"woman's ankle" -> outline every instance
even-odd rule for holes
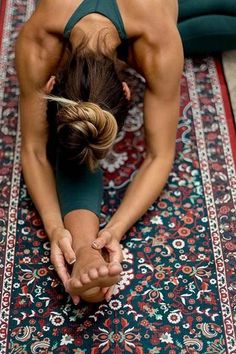
[[[69,213],[65,216],[64,220],[65,228],[71,233],[72,239],[72,247],[75,252],[83,248],[89,247],[92,243],[97,237],[99,230],[99,220],[97,216],[93,213],[89,211],[85,210],[76,210]]]

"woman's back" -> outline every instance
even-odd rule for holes
[[[103,20],[104,26],[113,24],[118,32],[121,41],[127,38],[136,39],[143,35],[154,35],[157,41],[165,36],[165,30],[163,30],[169,21],[175,21],[177,17],[177,0],[148,0],[144,2],[141,0],[111,0],[112,1],[104,0],[73,0],[69,1],[57,0],[53,1],[49,0],[41,0],[36,10],[25,26],[29,28],[29,36],[37,38],[45,42],[48,40],[47,35],[51,35],[58,36],[62,42],[64,36],[68,38],[73,28],[79,26],[89,18],[94,22]]]

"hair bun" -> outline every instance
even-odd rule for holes
[[[118,129],[117,123],[115,117],[109,112],[103,109],[96,104],[91,102],[76,102],[61,98],[56,101],[62,105],[61,109],[57,112],[57,123],[58,143],[66,155],[69,160],[75,160],[80,163],[86,163],[91,170],[94,170],[98,164],[98,160],[103,159],[114,142]]]

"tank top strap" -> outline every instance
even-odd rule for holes
[[[68,39],[70,35],[73,28],[80,19],[91,13],[98,13],[108,18],[115,26],[117,30],[122,41],[128,39],[124,26],[124,25],[118,6],[116,0],[84,0],[77,8],[71,16],[66,25],[63,33],[64,37]]]

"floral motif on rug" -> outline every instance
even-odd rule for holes
[[[0,244],[1,259],[0,268],[1,294],[0,353],[74,353],[79,354],[116,353],[156,354],[161,353],[179,354],[210,353],[215,354],[236,353],[236,342],[233,312],[236,308],[235,245],[236,223],[235,219],[236,182],[234,165],[228,129],[216,62],[213,58],[187,59],[181,83],[181,104],[174,165],[162,194],[141,219],[131,228],[122,241],[124,257],[122,278],[109,302],[91,305],[84,303],[74,306],[59,281],[49,260],[50,246],[39,217],[27,193],[20,171],[20,137],[17,113],[18,90],[14,65],[14,42],[19,28],[32,11],[33,3],[25,0],[20,2],[8,0],[6,9],[1,54],[1,99],[3,103],[0,136],[0,155],[1,159],[0,176],[0,223],[1,227]],[[124,127],[110,153],[103,162],[105,190],[101,218],[102,227],[117,209],[127,187],[144,158],[144,142],[142,109],[145,83],[142,77],[131,69],[126,75],[133,92],[132,105]]]

